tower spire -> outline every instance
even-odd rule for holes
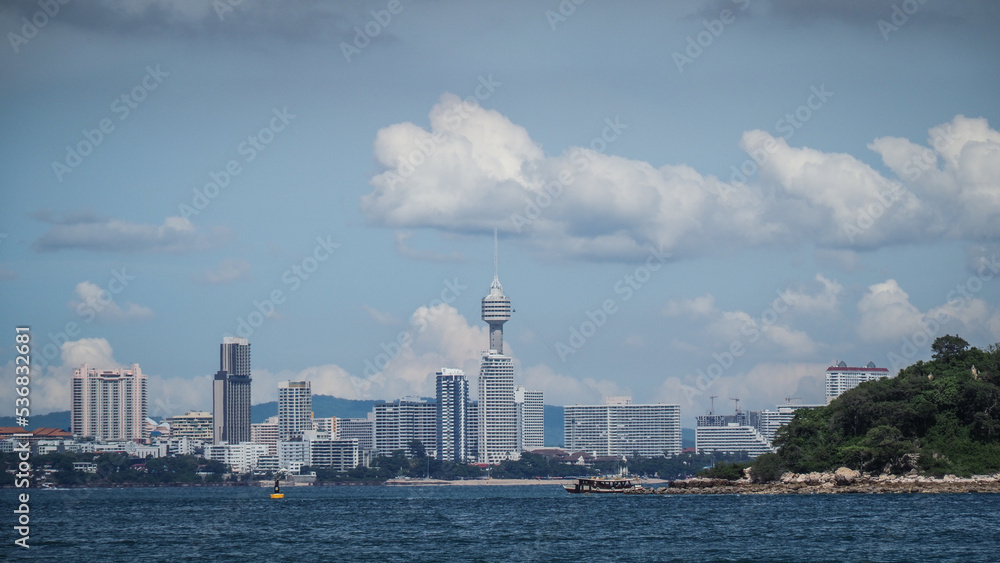
[[[489,294],[482,301],[482,319],[490,325],[490,350],[496,350],[498,354],[503,354],[503,323],[510,319],[511,311],[510,301],[504,294],[503,289],[498,277],[498,253],[497,230],[495,227],[494,232],[494,278],[491,284]]]

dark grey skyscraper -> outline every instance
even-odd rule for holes
[[[251,371],[250,346],[246,338],[225,337],[220,347],[220,370],[216,373],[213,384],[213,437],[215,443],[226,442],[235,444],[250,440]]]
[[[469,458],[467,447],[468,440],[467,436],[469,415],[476,416],[468,411],[469,395],[469,384],[463,370],[443,368],[436,375],[437,423],[437,459],[456,462],[462,462]]]

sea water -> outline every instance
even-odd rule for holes
[[[115,562],[150,561],[668,561],[1000,561],[1000,496],[983,494],[801,495],[569,495],[558,485],[527,486],[382,486],[286,487],[284,500],[269,499],[270,488],[226,487],[30,490],[30,549],[14,546],[14,490],[0,492],[9,509],[7,539],[0,551],[0,560]]]

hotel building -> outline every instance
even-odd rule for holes
[[[613,456],[618,457],[638,455],[645,457],[673,456],[681,453],[680,405],[658,404],[632,404],[630,397],[607,397],[604,405],[573,405],[564,407],[564,426],[566,449],[573,451],[583,451],[599,457]]]
[[[145,422],[147,415],[147,379],[137,364],[132,364],[129,369],[99,370],[85,364],[74,370],[71,385],[71,432],[78,437],[92,437],[100,441],[146,441]]]

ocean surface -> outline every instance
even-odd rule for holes
[[[706,561],[1000,561],[1000,496],[983,494],[939,495],[643,495],[569,495],[558,486],[397,486],[287,487],[285,500],[270,500],[268,488],[201,488],[30,490],[30,550],[14,546],[15,490],[0,490],[7,526],[0,561],[153,561]]]

